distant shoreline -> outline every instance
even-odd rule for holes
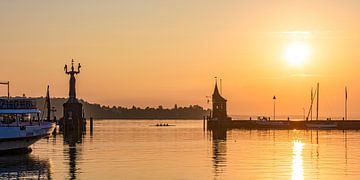
[[[173,108],[164,108],[163,106],[142,108],[133,106],[131,108],[119,106],[106,106],[94,103],[90,103],[84,100],[79,100],[83,105],[85,118],[104,119],[132,120],[182,120],[201,120],[205,116],[210,115],[210,110],[204,108],[198,105],[190,105],[186,107],[178,107],[176,103]],[[63,103],[65,103],[68,98],[51,98],[51,106],[55,107],[56,111],[54,114],[59,120],[63,115]],[[44,108],[45,98],[43,97],[35,97],[37,107],[44,111],[43,108]]]
[[[116,121],[117,120],[121,121],[126,120],[134,120],[145,121],[149,121],[164,120],[169,120],[174,121],[178,120],[191,121],[201,121],[204,119],[170,119],[172,118],[166,119],[142,119],[144,118],[140,119],[113,119],[99,118],[95,119],[94,117],[94,120],[101,120],[99,121],[104,120],[112,120]]]

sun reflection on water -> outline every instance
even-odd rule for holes
[[[305,144],[298,140],[294,140],[296,141],[293,141],[293,158],[292,171],[293,169],[292,176],[292,180],[302,180],[304,179],[303,168],[303,161],[302,152]]]

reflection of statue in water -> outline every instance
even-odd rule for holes
[[[78,156],[80,152],[78,148],[78,145],[80,145],[81,147],[83,135],[81,131],[74,131],[71,133],[64,133],[64,143],[68,145],[68,149],[67,149],[64,151],[65,155],[65,157],[68,157],[69,165],[69,179],[76,179],[77,172],[76,163],[77,165]]]
[[[76,165],[77,161],[77,149],[76,145],[72,146],[69,146],[68,152],[69,164],[69,178],[72,179],[76,179],[77,171]]]
[[[220,174],[224,171],[223,169],[226,165],[226,136],[227,130],[224,128],[215,128],[211,130],[212,135],[212,139],[213,143],[212,142],[213,148],[212,146],[213,152],[213,165],[215,176],[220,176]]]
[[[70,133],[64,133],[64,143],[68,145],[68,148],[65,152],[64,150],[65,156],[69,157],[68,158],[69,164],[69,178],[72,179],[78,179],[76,178],[77,172],[77,168],[76,166],[78,158],[77,156],[80,154],[78,147],[79,144],[81,147],[83,135],[82,132],[83,131],[74,131]]]
[[[35,179],[33,178],[40,179],[51,179],[51,177],[50,164],[48,160],[42,160],[37,157],[35,157],[31,155],[26,154],[24,155],[16,155],[0,156],[0,179],[4,178],[5,179]]]

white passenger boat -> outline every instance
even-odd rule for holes
[[[55,123],[40,120],[40,115],[41,111],[37,109],[35,101],[31,99],[27,98],[0,98],[0,153],[6,151],[17,151],[28,150],[31,145],[40,139],[47,136],[51,134],[55,127]]]

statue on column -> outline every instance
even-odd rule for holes
[[[68,102],[77,102],[76,95],[76,82],[75,75],[80,73],[81,64],[79,62],[78,66],[78,70],[76,72],[74,69],[74,61],[72,58],[71,67],[71,71],[68,71],[68,69],[67,65],[65,65],[64,70],[67,75],[70,75],[70,79],[69,84],[70,84],[69,89],[69,97]]]
[[[81,66],[79,62],[78,66],[76,71],[74,65],[74,60],[72,60],[71,63],[71,68],[69,72],[68,67],[66,64],[64,68],[65,74],[66,74],[70,76],[69,85],[69,97],[67,101],[63,105],[63,128],[65,133],[63,134],[68,135],[70,135],[65,137],[81,137],[81,133],[85,130],[85,125],[86,123],[83,114],[83,107],[81,103],[77,100],[76,95],[76,82],[75,75],[79,74]],[[76,142],[78,138],[75,138]],[[71,140],[70,138],[69,143]]]

